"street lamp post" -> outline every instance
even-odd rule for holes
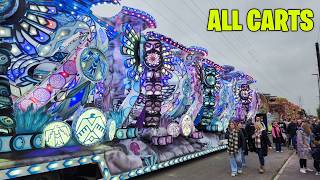
[[[318,88],[318,92],[319,94],[318,93],[319,103],[319,108],[320,106],[320,78],[318,74],[313,74],[311,75],[317,76]]]

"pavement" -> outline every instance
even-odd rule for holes
[[[287,168],[283,168],[283,175],[277,176],[279,172],[287,161],[293,152],[289,150],[286,150],[282,153],[278,153],[271,150],[270,154],[266,158],[266,171],[263,175],[258,173],[259,164],[258,157],[256,153],[249,153],[249,156],[246,156],[247,163],[247,167],[243,170],[243,174],[239,175],[235,177],[231,177],[229,161],[228,155],[226,151],[219,152],[215,153],[179,164],[175,166],[170,167],[157,171],[135,178],[133,179],[140,180],[145,180],[149,179],[156,180],[209,180],[213,179],[222,180],[227,180],[231,179],[238,180],[270,180],[276,177],[280,180],[284,180],[287,178],[291,180],[300,179],[306,179],[299,175],[299,168],[295,165],[299,165],[297,160],[291,159],[293,163],[287,163]],[[284,174],[291,172],[294,173],[286,177]],[[298,172],[299,176],[295,176]],[[314,176],[319,180],[319,177]],[[312,178],[313,173],[310,177]]]
[[[279,178],[275,179],[276,180],[296,180],[300,179],[313,180],[320,180],[320,176],[315,176],[315,172],[308,172],[307,174],[303,174],[299,172],[299,159],[297,155],[295,154],[293,154],[289,159],[287,164],[283,167],[283,170],[279,172]],[[314,169],[313,166],[313,160],[307,160],[307,167]]]

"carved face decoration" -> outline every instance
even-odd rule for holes
[[[162,64],[162,54],[161,56],[162,50],[162,46],[160,41],[156,40],[147,40],[144,45],[144,49],[145,53],[144,57],[145,61],[145,65],[149,68],[154,69],[158,69]]]
[[[161,102],[151,100],[147,100],[149,101],[146,101],[146,108],[145,108],[148,113],[151,114],[159,114],[157,113],[161,111]]]
[[[155,99],[151,99],[147,100],[145,105],[146,119],[145,117],[146,126],[150,127],[151,126],[158,126],[159,124],[160,119],[161,115],[160,113],[161,111],[161,101],[159,99],[153,98]]]
[[[247,99],[249,95],[248,91],[246,90],[241,90],[240,95],[243,99]]]
[[[249,86],[246,84],[242,85],[241,84],[241,88],[239,96],[240,96],[241,100],[248,100],[249,98]]]

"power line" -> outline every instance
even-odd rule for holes
[[[243,56],[241,52],[233,45],[232,41],[227,38],[225,34],[221,33],[219,34],[222,34],[222,38],[228,43],[226,45],[231,49],[234,51],[234,55],[236,55],[239,59],[242,64],[244,64],[244,66],[248,66],[245,62],[247,58]],[[283,94],[286,94],[282,89],[277,86],[274,85],[269,79],[265,77],[263,73],[256,68],[257,73],[259,73],[262,78],[265,79],[265,83],[266,82],[275,89],[276,89]],[[200,7],[199,7],[197,3],[196,4],[193,0],[189,1],[193,4],[193,6],[197,8],[200,12],[202,11]],[[218,9],[218,5],[214,2],[213,2],[216,8],[217,7]],[[195,14],[201,19],[202,19],[196,12]],[[192,8],[191,9],[194,12]],[[186,2],[185,4],[187,4]],[[190,8],[190,6],[188,7]],[[242,60],[244,61],[241,61]]]

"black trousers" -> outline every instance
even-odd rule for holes
[[[260,165],[263,166],[265,165],[264,155],[262,153],[262,149],[261,148],[257,148],[257,152],[259,159]]]
[[[320,160],[314,160],[314,167],[318,173],[319,171],[320,173]]]
[[[300,159],[299,162],[300,164],[300,168],[306,168],[307,166],[307,160],[305,159]]]

